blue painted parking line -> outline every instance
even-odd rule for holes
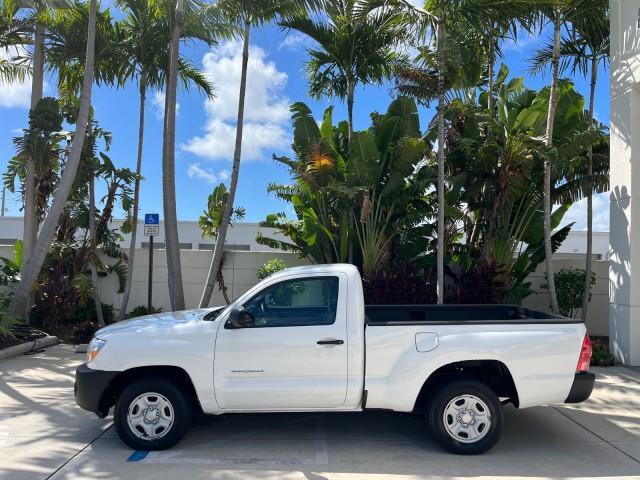
[[[150,453],[147,451],[135,451],[128,457],[127,461],[130,462],[136,462],[144,459]]]

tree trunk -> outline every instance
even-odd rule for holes
[[[98,258],[95,220],[95,185],[94,178],[95,172],[92,172],[89,182],[89,227],[91,256]],[[101,327],[105,326],[100,296],[98,290],[98,278],[97,269],[94,261],[90,261],[91,281],[93,288],[93,294],[97,318],[98,324]]]
[[[551,182],[552,170],[551,159],[548,154],[544,163],[544,237],[545,260],[547,277],[547,283],[549,291],[549,301],[550,309],[554,312],[558,312],[558,307],[552,258],[553,253],[551,239],[551,209],[552,205],[551,196]],[[545,147],[553,147],[553,133],[555,116],[557,103],[558,72],[560,52],[560,38],[561,14],[559,9],[555,7],[554,16],[554,38],[552,62],[552,81],[550,90],[547,121],[545,139]]]
[[[445,208],[444,193],[444,149],[445,129],[444,120],[445,98],[444,84],[445,66],[445,35],[446,35],[444,19],[441,12],[437,25],[437,48],[438,82],[438,101],[437,114],[438,148],[437,185],[438,207],[437,230],[437,304],[444,304],[444,249],[445,247],[444,236],[445,217],[444,212]]]
[[[23,218],[23,252],[21,269],[25,268],[27,260],[30,258],[37,238],[39,221],[37,207],[36,180],[36,167],[35,160],[32,156],[27,156],[25,164],[25,194]],[[44,61],[44,45],[45,27],[39,20],[35,26],[32,81],[31,104],[30,106],[32,113],[43,95]],[[25,320],[29,323],[29,315],[31,300],[33,292],[30,292],[24,315]]]
[[[170,61],[167,85],[164,136],[163,161],[163,201],[165,236],[169,288],[172,310],[185,310],[185,305],[182,278],[176,210],[175,171],[175,139],[177,75],[180,37],[183,20],[183,0],[177,0],[177,5],[175,13],[175,21],[172,36],[170,51]]]
[[[79,110],[69,156],[60,181],[47,216],[44,220],[40,234],[37,239],[32,253],[28,258],[22,271],[21,280],[16,289],[9,308],[11,313],[18,316],[23,316],[34,284],[39,274],[48,252],[48,248],[69,195],[74,183],[79,165],[88,123],[94,70],[94,55],[97,0],[90,0],[89,22],[88,31],[85,69]]]
[[[227,288],[225,282],[222,269],[223,268],[224,260],[224,255],[223,257],[223,261],[221,262],[220,269],[218,273],[218,277],[217,279],[220,291],[222,292],[226,305],[228,305],[232,302],[228,296]]]
[[[491,25],[491,30],[488,36],[488,57],[487,61],[488,77],[488,108],[490,117],[493,117],[494,103],[493,93],[494,85],[494,73],[493,73],[495,62],[494,40],[493,37],[493,21]]]
[[[593,156],[592,147],[590,143],[587,152],[587,173],[589,177],[587,203],[587,239],[584,295],[581,316],[583,322],[586,322],[588,313],[589,302],[591,287],[592,263],[593,225],[593,200],[592,196],[593,190],[593,183],[591,178],[593,174]],[[590,129],[593,119],[594,109],[595,91],[598,73],[598,62],[597,57],[594,53],[591,60],[591,78],[588,117],[589,127]]]
[[[143,70],[140,77],[139,94],[140,94],[139,117],[138,144],[137,152],[136,173],[137,177],[134,186],[134,196],[131,215],[131,237],[128,256],[127,267],[127,277],[125,287],[118,317],[119,322],[125,317],[131,290],[137,234],[138,215],[140,191],[140,180],[142,161],[144,131],[145,115],[146,89],[146,72]]]
[[[347,83],[347,99],[348,121],[348,139],[349,145],[353,138],[354,127],[353,126],[353,110],[355,91],[355,81],[352,79],[348,79]]]
[[[246,18],[244,28],[244,40],[242,58],[242,65],[238,109],[234,155],[229,191],[219,228],[213,255],[205,286],[202,295],[199,306],[202,308],[208,307],[221,266],[224,250],[224,244],[228,227],[230,223],[239,174],[241,154],[246,86],[247,69],[249,54],[250,19]]]

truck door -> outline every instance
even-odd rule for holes
[[[347,355],[348,351],[346,307],[347,295],[347,278],[343,273],[323,276],[293,276],[266,287],[243,304],[244,309],[252,317],[247,328],[234,328],[229,321],[220,327],[216,341],[214,363],[214,382],[216,401],[222,409],[274,410],[326,408],[337,408],[344,404],[347,390]]]

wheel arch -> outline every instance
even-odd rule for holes
[[[111,407],[115,404],[118,397],[123,390],[134,381],[143,378],[156,377],[171,381],[178,388],[185,394],[191,403],[194,411],[203,412],[202,408],[192,380],[188,373],[182,367],[167,365],[161,366],[146,366],[131,368],[121,372],[117,376],[112,379],[100,400],[100,404],[99,408],[101,413],[106,416]]]
[[[425,380],[416,398],[413,411],[418,412],[423,410],[428,400],[437,389],[448,381],[469,378],[478,380],[484,383],[495,392],[498,397],[505,398],[515,406],[519,407],[519,399],[517,389],[510,371],[504,363],[498,360],[485,359],[481,360],[469,360],[452,362],[441,366],[432,372]]]

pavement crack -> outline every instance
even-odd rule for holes
[[[92,440],[64,462],[54,471],[43,480],[50,480],[69,463],[97,441],[108,431],[113,427],[113,423],[106,428],[98,435]]]

